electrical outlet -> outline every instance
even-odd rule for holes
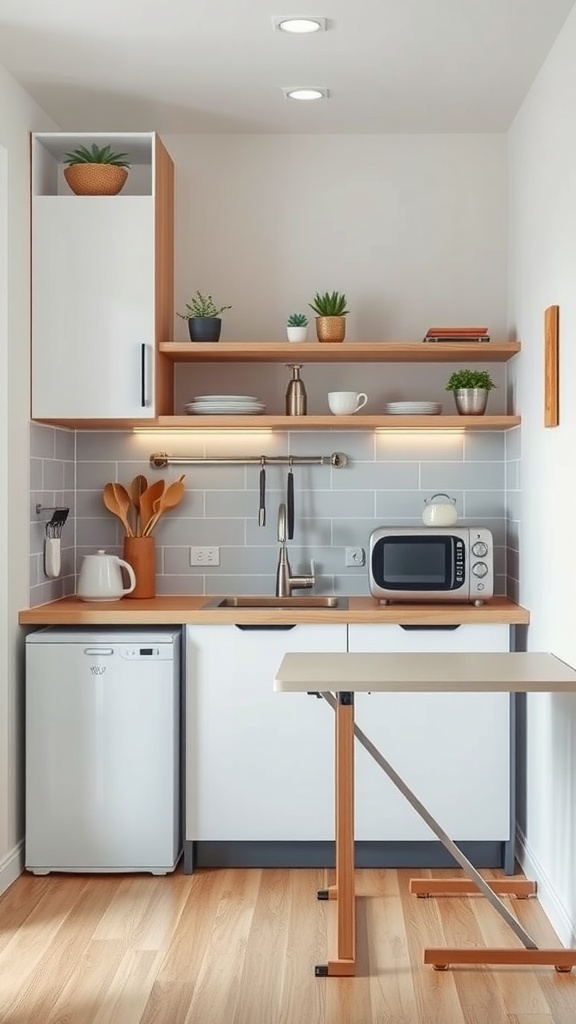
[[[220,563],[220,548],[209,546],[192,546],[190,549],[190,565],[195,566],[211,565],[217,567]]]
[[[365,550],[361,547],[347,547],[345,550],[345,567],[362,566],[365,564]]]

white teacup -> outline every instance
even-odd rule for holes
[[[358,393],[350,391],[342,391],[328,393],[328,402],[331,412],[336,415],[352,415],[361,409],[367,403],[368,399],[366,393]]]

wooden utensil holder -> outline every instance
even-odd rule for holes
[[[156,597],[156,564],[155,537],[149,536],[147,537],[124,537],[123,557],[133,568],[136,578],[136,587],[127,597],[141,599]]]

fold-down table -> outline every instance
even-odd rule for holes
[[[471,888],[482,892],[520,940],[524,947],[486,948],[425,948],[424,961],[444,970],[452,963],[551,965],[558,971],[569,971],[576,962],[576,949],[538,948],[496,893],[514,891],[525,894],[533,889],[530,882],[514,880],[487,883],[354,721],[354,692],[563,692],[576,692],[576,671],[550,653],[396,653],[289,653],[284,656],[274,681],[274,689],[285,692],[319,693],[335,711],[336,859],[335,885],[318,893],[318,898],[337,900],[337,955],[325,964],[315,966],[316,975],[350,976],[355,974],[354,807],[354,736],[361,743],[433,831],[473,883]],[[463,892],[462,878],[452,882],[454,892]],[[442,892],[450,891],[450,883],[442,882]]]

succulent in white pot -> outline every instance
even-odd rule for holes
[[[293,342],[303,342],[307,340],[308,326],[308,317],[302,313],[293,313],[288,317],[287,324],[287,333],[288,341]]]

